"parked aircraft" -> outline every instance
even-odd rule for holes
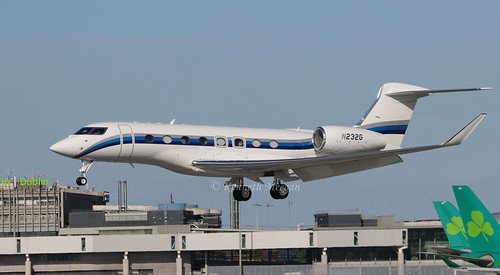
[[[229,177],[229,183],[237,186],[233,192],[234,199],[245,201],[251,198],[251,189],[244,185],[243,179],[247,178],[257,182],[262,182],[261,177],[274,177],[274,183],[270,192],[273,199],[285,199],[288,195],[288,186],[282,183],[296,180],[309,181],[361,171],[402,162],[400,155],[442,148],[461,144],[485,117],[484,113],[479,115],[449,140],[441,144],[404,148],[400,147],[418,99],[437,93],[489,90],[484,88],[433,90],[407,84],[395,83],[387,83],[382,86],[375,102],[357,124],[351,127],[341,126],[321,126],[314,130],[288,129],[268,129],[168,124],[120,122],[104,122],[91,124],[83,127],[75,133],[51,146],[50,150],[67,157],[81,160],[80,177],[75,181],[79,186],[87,183],[86,174],[91,166],[96,161],[146,164],[159,166],[182,174],[213,177]]]
[[[433,247],[433,249],[440,253],[445,254],[460,255],[471,252],[469,243],[467,235],[463,221],[459,211],[451,202],[445,201],[435,201],[433,203],[442,225],[448,240],[450,244],[446,247]]]
[[[460,213],[461,221],[457,218],[451,220],[452,225],[446,225],[445,230],[447,234],[463,236],[467,241],[459,241],[462,247],[456,247],[459,249],[447,249],[441,250],[437,249],[438,254],[450,267],[469,270],[500,274],[500,235],[500,226],[498,222],[495,218],[479,199],[469,186],[453,186],[453,190],[456,198]],[[451,260],[461,260],[472,263],[479,267],[471,267],[461,266]],[[457,238],[453,238],[449,239],[452,248],[457,241]],[[444,227],[446,223],[441,220]],[[457,230],[459,234],[454,234]],[[452,229],[449,232],[448,228]]]

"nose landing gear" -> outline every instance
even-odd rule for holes
[[[79,171],[81,174],[81,176],[76,179],[76,184],[80,186],[83,186],[87,184],[86,173],[89,170],[93,163],[93,161],[86,160],[82,160],[82,164],[79,170]]]
[[[78,177],[76,180],[76,184],[80,186],[82,186],[86,185],[87,181],[86,177]]]

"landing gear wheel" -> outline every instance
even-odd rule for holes
[[[272,198],[276,200],[279,199],[278,196],[277,191],[275,187],[276,186],[272,186],[270,190],[270,194]]]
[[[282,199],[283,199],[287,198],[289,193],[289,189],[288,189],[287,185],[283,184],[279,184],[278,189],[277,189],[279,197]]]
[[[252,194],[252,191],[250,187],[246,186],[242,186],[241,189],[241,195],[242,201],[247,201],[251,198]]]
[[[82,160],[82,162],[81,166],[79,170],[81,176],[76,179],[76,184],[80,186],[83,186],[87,184],[87,180],[85,176],[88,171],[92,165],[94,161],[90,160]]]
[[[76,184],[80,186],[83,186],[87,184],[87,179],[84,177],[78,177],[76,180]]]
[[[242,186],[240,187],[235,187],[233,191],[233,198],[238,201],[247,201],[251,198],[252,194],[252,193],[251,189],[247,186]]]
[[[272,186],[270,190],[270,194],[273,199],[284,199],[288,197],[289,191],[287,185],[279,183]]]

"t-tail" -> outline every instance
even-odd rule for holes
[[[473,254],[481,255],[482,258],[486,255],[493,258],[494,264],[496,266],[500,266],[500,227],[497,221],[491,213],[468,186],[453,186],[453,189],[462,218],[465,225],[469,243]]]
[[[435,201],[433,203],[449,242],[448,248],[454,250],[462,250],[469,249],[469,244],[466,229],[459,211],[453,204],[447,201]],[[459,255],[466,251],[457,251]],[[451,253],[451,251],[446,251],[447,253]]]
[[[451,89],[433,90],[408,84],[398,83],[386,83],[380,89],[376,100],[368,111],[355,126],[377,132],[385,135],[387,140],[387,144],[393,148],[400,148],[418,99],[436,93],[475,91],[489,90],[492,88],[477,88]]]

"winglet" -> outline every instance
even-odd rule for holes
[[[484,118],[486,115],[486,113],[481,113],[473,120],[451,138],[449,140],[442,144],[442,146],[453,146],[458,145],[464,142],[469,136],[476,128]]]

